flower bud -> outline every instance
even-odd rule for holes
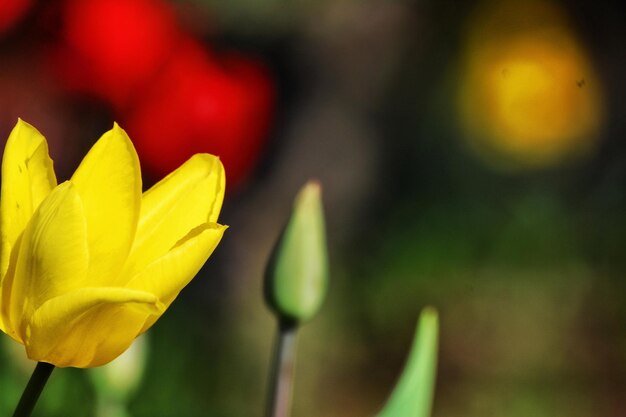
[[[328,261],[325,226],[321,196],[321,188],[318,182],[310,181],[301,190],[295,200],[291,216],[274,250],[266,272],[265,281],[265,292],[266,300],[272,310],[283,320],[302,322],[311,319],[318,311],[325,296],[328,279]]]
[[[437,369],[437,357],[439,333],[439,321],[437,311],[432,307],[426,307],[421,312],[418,325],[415,334],[412,346],[402,373],[396,385],[383,409],[376,417],[430,417],[434,395],[435,384]]]

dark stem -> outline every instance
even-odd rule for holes
[[[29,417],[31,414],[44,387],[54,368],[54,365],[42,362],[38,362],[18,404],[12,417]]]
[[[288,417],[290,413],[294,374],[296,347],[297,324],[293,322],[280,321],[279,324],[274,356],[270,379],[267,417]]]

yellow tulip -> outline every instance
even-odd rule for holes
[[[139,162],[136,152],[126,133],[117,124],[100,138],[86,156],[70,180],[58,185],[45,138],[33,127],[20,120],[10,135],[3,154],[0,199],[0,329],[25,347],[28,358],[62,367],[94,367],[110,362],[127,349],[136,337],[151,327],[198,271],[219,243],[226,227],[216,223],[224,195],[225,181],[223,166],[217,157],[206,154],[195,155],[179,168],[143,194]]]

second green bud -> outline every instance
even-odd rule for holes
[[[268,303],[280,319],[301,322],[311,319],[318,311],[324,299],[328,283],[328,254],[320,183],[311,180],[300,191],[296,197],[291,216],[275,248],[266,271],[265,282],[265,295]]]

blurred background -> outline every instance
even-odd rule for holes
[[[139,151],[146,188],[198,151],[219,154],[227,169],[228,192],[220,221],[231,226],[215,254],[158,323],[119,362],[95,372],[61,368],[53,374],[35,414],[43,416],[215,416],[226,417],[262,415],[275,325],[261,298],[264,265],[290,210],[295,192],[310,178],[318,178],[323,185],[332,270],[330,292],[320,315],[301,330],[293,415],[297,417],[373,416],[381,408],[402,367],[421,307],[434,305],[442,320],[439,370],[434,417],[626,416],[626,76],[626,7],[621,3],[584,1],[325,0],[314,2],[275,0],[1,0],[0,5],[0,138],[4,142],[19,116],[46,135],[59,179],[67,180],[93,142],[116,121],[129,133]],[[20,347],[5,336],[0,343],[0,415],[10,415],[33,367]]]

